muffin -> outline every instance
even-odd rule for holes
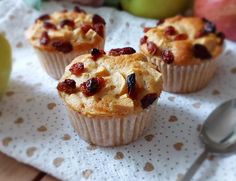
[[[127,47],[119,49],[111,49],[107,55],[104,51],[95,48],[91,50],[91,54],[82,55],[76,58],[67,66],[64,74],[60,80],[57,87],[60,96],[66,107],[72,124],[74,128],[83,139],[92,144],[103,146],[114,146],[127,144],[135,140],[142,135],[145,129],[149,126],[153,112],[156,108],[156,102],[162,90],[162,81],[161,74],[155,68],[155,66],[148,62],[145,56],[140,53],[136,53],[133,48]]]
[[[79,8],[80,7],[76,7],[71,11],[63,10],[65,11],[55,12],[51,14],[45,14],[36,19],[35,23],[31,26],[30,26],[26,32],[26,37],[37,53],[42,66],[51,77],[58,79],[63,75],[65,68],[74,58],[82,54],[89,53],[90,49],[96,47],[94,48],[104,49],[105,20],[98,15],[94,15],[88,14],[84,11]]]
[[[163,20],[159,20],[156,27],[144,28],[144,35],[140,40],[140,46],[141,52],[147,56],[149,61],[157,66],[161,72],[163,77],[163,90],[176,93],[188,93],[196,91],[206,86],[213,76],[217,67],[217,58],[222,51],[224,37],[223,33],[216,31],[216,26],[205,18],[177,16]]]

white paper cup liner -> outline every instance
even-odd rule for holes
[[[157,65],[162,74],[163,82],[163,90],[166,91],[176,93],[189,93],[197,91],[205,87],[209,82],[212,78],[216,70],[217,66],[217,60],[207,60],[197,65],[191,65],[183,66],[170,64],[166,64],[165,62],[157,60],[156,58],[148,58],[149,61]]]
[[[86,51],[83,52],[79,51],[75,51],[68,53],[65,54],[57,51],[53,52],[46,51],[35,48],[35,50],[39,58],[40,62],[42,66],[49,76],[50,76],[55,79],[59,80],[64,73],[65,69],[66,66],[71,63],[72,60],[76,57],[83,54],[90,53],[90,49]],[[104,49],[104,41],[97,46],[93,48]]]
[[[143,134],[145,130],[149,126],[151,122],[151,118],[153,113],[156,108],[156,100],[150,107],[137,114],[129,115],[122,117],[88,117],[81,114],[73,110],[67,106],[68,115],[71,121],[72,125],[81,138],[90,143],[101,146],[115,146],[124,145],[129,143],[135,140]]]

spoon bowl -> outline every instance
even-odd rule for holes
[[[214,110],[208,117],[203,125],[200,135],[200,137],[202,141],[205,145],[205,149],[202,153],[195,161],[184,176],[183,176],[181,180],[184,181],[190,181],[196,172],[197,170],[206,158],[207,157],[209,153],[218,154],[228,154],[236,152],[236,99],[232,99],[223,103]]]
[[[213,153],[230,153],[236,151],[236,99],[232,99],[232,100],[227,101],[222,104],[215,109],[209,116],[203,126],[200,135],[201,140],[205,143],[207,150]]]

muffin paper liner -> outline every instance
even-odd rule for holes
[[[162,74],[163,82],[163,90],[166,91],[176,93],[188,93],[197,91],[205,87],[209,82],[212,78],[217,68],[217,61],[215,60],[207,60],[197,65],[190,65],[184,66],[169,64],[167,64],[154,58],[149,58],[149,61],[157,65]]]
[[[81,114],[73,110],[67,106],[68,115],[69,115],[72,125],[77,132],[80,136],[82,138],[86,141],[93,144],[101,146],[115,146],[124,145],[129,143],[135,140],[143,134],[145,130],[149,126],[151,122],[151,118],[156,108],[156,100],[149,108],[145,109],[141,112],[136,114],[129,115],[121,117],[88,117]]]
[[[59,80],[64,73],[65,69],[65,67],[69,64],[70,64],[72,60],[76,57],[80,55],[85,54],[90,52],[90,48],[88,51],[80,52],[82,51],[74,51],[66,54],[59,52],[51,52],[38,49],[35,48],[35,50],[39,58],[40,62],[42,66],[49,76],[50,76],[55,79]],[[103,49],[104,47],[104,41],[97,46],[93,48]]]

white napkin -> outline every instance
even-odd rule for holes
[[[198,128],[214,108],[222,102],[236,96],[236,44],[228,41],[226,43],[226,48],[215,77],[205,89],[196,93],[181,95],[166,93],[162,93],[151,128],[137,141],[126,146],[110,148],[104,148],[92,146],[82,140],[72,129],[63,106],[57,95],[56,87],[57,82],[49,77],[42,69],[33,51],[24,38],[24,31],[34,20],[39,14],[73,7],[65,2],[50,2],[43,5],[42,12],[35,11],[26,6],[19,0],[1,0],[0,5],[0,31],[4,31],[13,48],[13,69],[9,89],[0,104],[0,150],[22,162],[29,164],[54,176],[63,180],[75,181],[82,180],[134,180],[163,181],[167,180],[174,181],[187,170],[196,158],[204,149],[198,137]],[[155,21],[132,16],[127,13],[109,8],[101,8],[97,9],[85,8],[89,12],[102,15],[107,20],[107,27],[106,50],[116,47],[132,46],[138,50],[139,39],[142,34],[142,26],[148,26],[155,25]],[[236,155],[222,158],[218,157],[210,157],[202,166],[194,180],[230,180],[236,180]]]

